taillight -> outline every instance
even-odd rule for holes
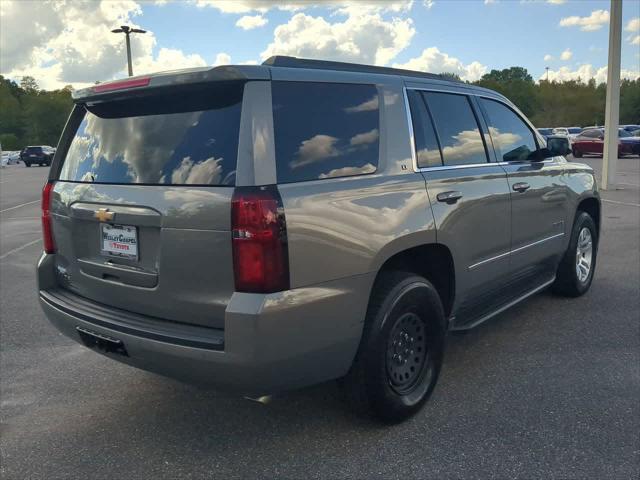
[[[42,190],[41,215],[43,237],[44,251],[49,254],[55,253],[55,245],[53,235],[50,210],[51,204],[51,200],[53,192],[54,182],[47,182]]]
[[[275,186],[265,187],[239,187],[235,189],[232,201],[232,239],[235,285],[236,292],[269,293],[289,289],[289,267],[285,216],[279,192]]]
[[[118,81],[108,82],[103,84],[99,84],[91,88],[94,93],[101,93],[111,91],[148,86],[150,82],[150,77],[142,77],[138,78],[132,79],[127,79]]]

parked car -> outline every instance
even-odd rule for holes
[[[630,132],[633,137],[640,137],[640,129],[638,129]]]
[[[637,125],[633,124],[631,125],[620,125],[620,129],[621,128],[631,133],[637,130],[640,130],[640,125]]]
[[[561,127],[553,129],[553,135],[562,135],[568,138],[570,143],[582,132],[582,128],[578,127]]]
[[[546,138],[554,134],[553,129],[551,128],[538,128],[537,131],[545,138]]]
[[[514,104],[494,91],[420,72],[274,56],[260,66],[230,66],[194,69],[104,83],[72,93],[75,104],[42,195],[44,250],[37,267],[39,299],[46,316],[65,335],[118,361],[183,380],[207,383],[253,396],[272,393],[339,378],[356,409],[391,423],[416,413],[432,394],[441,369],[447,332],[472,328],[548,286],[559,294],[577,298],[592,284],[599,241],[600,202],[593,170],[586,165],[568,162],[548,146]]]
[[[31,165],[36,164],[43,166],[50,166],[56,150],[49,146],[28,146],[20,152],[20,158],[24,163],[26,167],[31,167]]]
[[[604,129],[595,128],[584,130],[576,139],[572,145],[572,152],[575,158],[579,158],[586,154],[603,155],[604,133]],[[619,138],[618,145],[618,156],[633,155],[640,155],[640,138],[634,137],[626,130],[620,128],[618,131]]]

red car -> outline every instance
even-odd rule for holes
[[[604,133],[604,129],[596,128],[586,129],[579,134],[574,140],[572,144],[572,152],[574,157],[579,158],[586,154],[593,154],[601,156],[603,153]],[[640,137],[634,137],[627,131],[623,129],[619,129],[618,156],[631,155],[640,155]]]

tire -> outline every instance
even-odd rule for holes
[[[594,221],[588,213],[578,210],[573,226],[569,245],[558,268],[555,281],[552,287],[553,292],[559,295],[570,297],[579,297],[588,291],[593,280],[596,264],[598,245],[598,232]],[[588,270],[585,275],[585,264],[588,263]],[[586,247],[590,238],[590,250]],[[582,267],[577,266],[580,260]],[[587,230],[588,234],[583,232]]]
[[[25,167],[31,167],[31,163],[25,162],[23,163],[25,163]]]
[[[361,342],[353,364],[343,383],[348,401],[357,413],[387,423],[399,423],[418,412],[431,395],[436,384],[442,364],[446,332],[446,322],[442,303],[436,290],[431,283],[424,278],[407,272],[383,272],[376,281],[369,304]]]
[[[579,150],[575,149],[575,146],[573,149],[573,156],[576,158],[581,158],[582,156],[582,152]]]

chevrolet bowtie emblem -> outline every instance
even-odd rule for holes
[[[114,216],[114,212],[109,212],[107,208],[101,208],[94,212],[94,217],[97,218],[100,222],[104,222],[113,220]]]

